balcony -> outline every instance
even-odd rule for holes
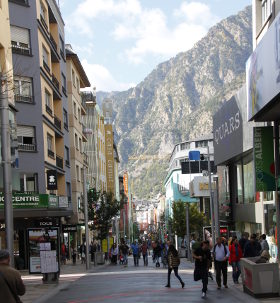
[[[60,51],[60,55],[63,59],[65,62],[65,54],[63,50],[61,48]]]
[[[29,6],[29,1],[27,0],[9,0],[9,2],[11,2],[21,5],[25,6]]]
[[[62,87],[62,92],[65,93],[63,94],[67,96],[67,92],[65,87],[63,85]]]
[[[48,27],[46,22],[44,16],[40,15],[40,20],[45,30],[48,32]]]
[[[63,158],[57,155],[56,156],[56,166],[62,169],[63,169]]]
[[[58,91],[59,91],[59,82],[55,76],[54,75],[53,73],[52,75],[52,82],[54,86],[55,86]]]
[[[50,41],[55,50],[57,51],[57,44],[52,35],[50,33]]]
[[[33,97],[31,96],[26,96],[17,94],[13,96],[15,97],[14,98],[16,102],[32,103],[33,103]]]
[[[21,46],[13,44],[12,45],[12,52],[16,54],[23,55],[27,55],[28,57],[31,53],[31,49],[28,47]]]
[[[65,165],[69,167],[70,165],[70,161],[69,160],[65,160]]]
[[[52,110],[47,104],[46,107],[46,112],[52,116]]]
[[[21,151],[33,152],[36,151],[36,145],[34,144],[25,144],[19,143],[18,146],[18,150]]]
[[[60,131],[61,129],[61,121],[58,117],[54,115],[54,124]]]
[[[47,62],[43,61],[43,66],[46,71],[50,74],[50,68]]]
[[[48,150],[48,156],[53,159],[55,159],[55,155],[53,151],[49,149]]]

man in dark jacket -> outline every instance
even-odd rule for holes
[[[249,241],[248,238],[249,238],[249,234],[246,232],[245,231],[242,235],[242,237],[239,241],[239,245],[240,245],[243,255],[244,253],[244,249],[246,245]]]
[[[10,257],[8,252],[4,250],[0,250],[0,290],[1,302],[10,303],[16,303],[18,300],[18,296],[21,296],[25,294],[25,287],[18,271],[9,266],[10,261]]]
[[[253,257],[259,256],[261,251],[261,246],[259,242],[257,240],[256,234],[252,234],[250,238],[250,241],[246,243],[245,247],[244,248],[244,258]]]

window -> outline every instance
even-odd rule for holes
[[[250,155],[243,159],[243,168],[244,188],[244,203],[254,203],[255,201],[254,181],[254,176],[253,159],[252,155]]]
[[[70,162],[69,149],[66,145],[65,147],[65,165],[70,166]]]
[[[66,85],[67,85],[66,82],[66,78],[64,74],[62,73],[61,72],[62,80],[62,90],[65,95],[67,94]]]
[[[181,150],[185,150],[190,149],[190,143],[186,142],[184,143],[182,143],[181,146]]]
[[[24,77],[14,76],[14,91],[15,101],[20,102],[24,102],[31,103],[33,102],[32,91],[32,79],[27,77]]]
[[[23,192],[27,192],[38,193],[38,177],[37,173],[20,173],[20,191]]]
[[[76,177],[77,181],[80,181],[80,169],[78,165],[76,165]]]
[[[30,43],[29,30],[27,29],[11,25],[10,29],[11,31],[11,39],[12,51],[15,53],[23,55],[30,55],[31,53]]]
[[[18,125],[17,127],[18,147],[19,151],[36,151],[35,129],[33,126],[28,126]]]
[[[45,92],[45,100],[46,110],[51,116],[52,114],[52,108],[51,99],[51,95],[46,89]]]
[[[239,163],[236,165],[237,179],[237,197],[238,203],[243,203],[243,180],[242,165],[243,164]]]
[[[47,134],[47,144],[48,152],[48,156],[54,159],[53,144],[53,136],[49,134]]]
[[[79,147],[81,154],[83,152],[82,149],[82,141],[80,137],[79,140]]]
[[[47,50],[43,45],[42,47],[42,51],[43,61],[43,65],[45,69],[46,69],[48,73],[50,73],[49,62],[49,54]]]
[[[76,82],[75,73],[73,69],[72,70],[72,81],[75,88],[76,86]]]
[[[195,144],[196,148],[201,147],[207,147],[208,145],[208,141],[206,140],[202,140],[204,141],[199,141],[195,142]]]
[[[70,182],[66,182],[66,190],[68,198],[68,202],[72,201],[71,200],[71,186]]]
[[[81,111],[79,107],[78,108],[78,120],[81,124]]]
[[[66,110],[64,108],[63,110],[63,115],[64,127],[67,131],[68,129],[68,114]]]
[[[64,42],[61,36],[59,36],[60,50],[60,54],[64,60],[65,57],[65,47]]]
[[[79,150],[78,141],[78,137],[76,133],[75,136],[75,146],[77,150]]]
[[[40,3],[40,20],[42,24],[46,31],[48,31],[48,26],[46,22],[47,18],[46,15],[47,17],[47,12],[45,7],[43,3],[41,1]]]
[[[76,77],[77,90],[79,93],[80,89],[80,83],[78,77]]]
[[[74,114],[77,119],[77,106],[75,102],[73,104]]]
[[[81,179],[82,183],[83,182],[83,178],[84,172],[83,168],[81,167],[80,171],[81,175],[80,173]]]
[[[272,12],[272,0],[262,0],[262,24],[264,25],[270,16],[271,16]]]

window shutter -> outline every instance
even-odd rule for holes
[[[29,33],[28,29],[21,28],[16,26],[11,26],[11,40],[17,42],[23,43],[29,45]]]
[[[35,137],[34,132],[34,127],[30,126],[19,126],[18,124],[17,129],[17,136],[20,137]]]

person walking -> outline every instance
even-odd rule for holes
[[[77,253],[77,252],[74,242],[72,242],[71,245],[71,253],[72,261],[73,265],[76,265]]]
[[[133,254],[134,264],[135,268],[137,266],[139,266],[139,247],[136,241],[135,240],[131,246],[132,252]]]
[[[229,262],[232,267],[232,277],[235,284],[238,284],[239,282],[238,280],[241,273],[240,259],[243,257],[242,250],[236,236],[233,236],[231,243],[229,247],[230,256],[229,257]]]
[[[260,242],[261,248],[261,252],[259,253],[261,253],[266,250],[267,251],[269,251],[269,245],[266,239],[266,235],[264,234],[262,235],[261,236]]]
[[[128,262],[128,254],[129,248],[127,244],[125,242],[123,238],[121,241],[120,250],[120,252],[123,258],[123,264],[126,266]]]
[[[156,240],[154,251],[154,255],[155,259],[156,267],[160,267],[160,263],[159,260],[161,256],[161,249],[160,245]]]
[[[228,288],[227,281],[227,275],[228,259],[230,254],[229,251],[228,246],[224,243],[222,241],[221,237],[217,237],[217,243],[214,247],[213,251],[215,268],[216,270],[216,277],[217,287],[220,291],[221,287],[221,272],[223,276],[223,284],[225,288]]]
[[[211,261],[212,263],[211,253],[209,247],[209,241],[203,241],[201,245],[193,251],[193,258],[195,261],[194,279],[195,281],[202,280],[202,286],[203,284],[202,293],[202,298],[206,297],[208,281],[208,272]]]
[[[10,303],[16,303],[21,302],[19,296],[23,296],[25,293],[25,286],[23,282],[19,272],[10,266],[10,256],[8,251],[4,250],[0,250],[0,290],[1,302]]]
[[[255,257],[260,256],[261,252],[261,248],[262,249],[260,244],[257,240],[257,238],[256,234],[252,234],[250,238],[250,241],[247,242],[244,248],[244,258]]]
[[[249,241],[248,238],[249,238],[249,234],[247,232],[243,232],[242,237],[239,241],[239,244],[242,250],[243,255],[244,253],[244,249],[246,245]]]
[[[63,242],[61,246],[61,262],[64,266],[66,264],[66,260],[67,250],[65,243]]]
[[[79,251],[80,249],[81,260],[81,264],[85,264],[86,262],[86,246],[84,242],[81,246],[80,244],[80,248]]]
[[[144,241],[141,247],[142,254],[143,258],[144,266],[148,266],[148,247],[146,241]]]
[[[181,284],[182,288],[184,288],[185,284],[182,280],[178,273],[178,268],[180,264],[180,259],[178,253],[178,252],[174,246],[175,245],[171,245],[169,246],[168,255],[168,282],[166,286],[164,286],[169,288],[171,287],[170,280],[171,274],[173,269],[176,277],[177,277]]]

